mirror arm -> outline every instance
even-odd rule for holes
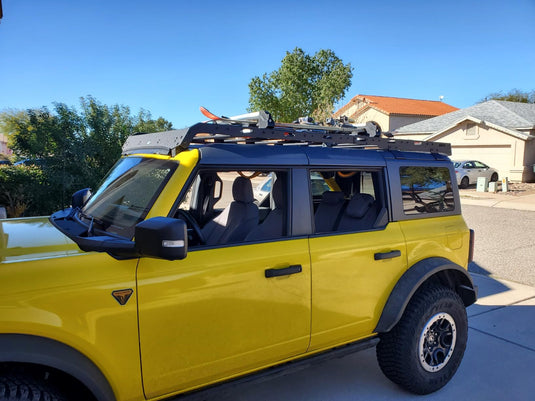
[[[82,250],[87,252],[91,251],[102,252],[106,252],[116,259],[123,259],[136,258],[140,256],[135,247],[135,243],[131,241],[108,236],[95,236],[93,237],[78,237],[74,239],[77,244]]]

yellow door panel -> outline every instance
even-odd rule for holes
[[[212,382],[249,370],[261,367],[306,351],[310,333],[310,270],[307,239],[191,251],[185,260],[173,262],[146,258],[140,260],[138,271],[139,314],[142,367],[145,390],[148,397],[154,397]],[[266,269],[278,269],[301,265],[301,272],[285,276],[265,278]]]
[[[403,236],[398,223],[389,223],[384,230],[334,235],[310,238],[311,262],[313,271],[312,280],[312,311],[311,350],[339,344],[372,334],[389,294],[399,278],[406,269],[406,250]],[[375,254],[387,254],[393,251],[399,251],[399,255],[381,260],[375,260]]]

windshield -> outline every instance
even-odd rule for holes
[[[104,180],[97,192],[90,198],[82,210],[82,216],[88,219],[92,219],[96,228],[130,238],[133,237],[135,225],[144,219],[163,188],[177,167],[178,163],[165,160],[136,157],[129,157],[120,159]]]

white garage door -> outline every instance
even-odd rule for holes
[[[462,147],[452,146],[452,153],[451,160],[478,160],[498,170],[500,179],[509,176],[510,171],[513,167],[513,152],[510,145],[505,145],[501,146],[486,146]]]

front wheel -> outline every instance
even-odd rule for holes
[[[493,182],[497,182],[498,180],[498,175],[497,173],[493,173],[491,176],[490,181]]]
[[[21,375],[2,375],[0,378],[0,401],[64,401],[65,399],[53,389],[48,386],[45,382],[32,377],[28,377]]]
[[[457,293],[450,288],[439,286],[426,285],[417,291],[409,303],[402,317],[396,326],[389,332],[380,335],[380,340],[376,349],[379,365],[386,377],[407,390],[417,394],[426,394],[436,391],[444,386],[452,378],[460,364],[466,347],[468,326],[465,306]]]

